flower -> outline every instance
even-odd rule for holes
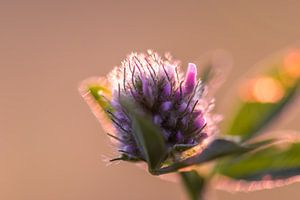
[[[146,53],[132,53],[123,61],[121,65],[115,68],[107,77],[108,86],[101,88],[98,84],[103,85],[103,79],[97,83],[85,82],[81,88],[82,93],[85,98],[92,107],[95,113],[99,118],[102,109],[111,122],[111,127],[106,130],[113,131],[108,134],[118,141],[118,149],[128,160],[147,160],[139,148],[132,133],[133,130],[131,117],[124,108],[121,101],[121,97],[125,97],[131,101],[139,111],[139,112],[149,116],[154,124],[160,128],[163,139],[168,152],[179,153],[203,145],[212,139],[217,132],[215,115],[211,113],[214,106],[214,100],[207,97],[207,87],[197,77],[197,68],[195,64],[189,62],[187,71],[185,75],[182,74],[179,61],[175,60],[168,54],[163,58],[149,49]],[[107,87],[110,92],[112,93],[107,92]],[[100,120],[103,121],[103,115]]]

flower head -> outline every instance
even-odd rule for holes
[[[130,100],[135,107],[142,113],[149,116],[154,124],[160,128],[165,144],[169,152],[180,152],[202,144],[216,132],[214,115],[210,113],[214,105],[212,100],[208,100],[206,96],[207,88],[197,77],[197,68],[195,64],[189,62],[187,71],[184,76],[180,69],[180,63],[167,54],[164,59],[154,52],[149,51],[145,54],[132,53],[122,62],[121,66],[116,67],[107,77],[110,83],[111,99],[101,93],[100,96],[111,106],[104,108],[113,125],[114,129],[114,133],[110,133],[112,137],[119,141],[118,145],[119,151],[127,157],[139,160],[145,160],[144,156],[136,143],[133,133],[132,120],[130,116],[122,106],[121,97],[125,97]]]

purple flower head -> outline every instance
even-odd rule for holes
[[[185,77],[181,72],[179,62],[172,59],[171,56],[161,57],[155,52],[149,51],[145,54],[132,53],[122,62],[121,66],[115,68],[107,78],[111,83],[112,96],[110,103],[112,107],[111,111],[107,111],[115,129],[114,136],[119,140],[119,151],[131,158],[135,158],[139,160],[145,160],[136,143],[132,131],[132,120],[121,104],[120,97],[123,96],[130,100],[135,105],[140,112],[151,116],[154,124],[159,126],[166,145],[170,151],[179,151],[177,147],[185,147],[181,149],[186,150],[201,144],[210,136],[215,133],[215,128],[214,117],[210,112],[214,102],[207,100],[205,95],[207,88],[197,78],[197,68],[195,64],[189,62],[187,71]]]

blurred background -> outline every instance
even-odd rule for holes
[[[163,181],[128,163],[113,164],[109,166],[103,161],[103,155],[114,156],[109,140],[77,90],[79,82],[91,76],[104,76],[131,51],[143,51],[150,48],[162,53],[169,51],[177,58],[182,60],[184,69],[187,63],[198,59],[203,53],[220,48],[230,52],[234,61],[234,65],[226,81],[217,94],[217,111],[226,115],[233,106],[230,102],[233,94],[232,87],[252,69],[255,63],[299,41],[300,35],[299,17],[300,1],[294,0],[266,0],[236,1],[232,0],[216,1],[212,0],[190,1],[86,1],[71,0],[57,1],[53,0],[35,1],[0,0],[0,189],[0,200],[75,200],[124,199],[128,200],[167,199],[186,199],[180,184]],[[214,191],[214,198],[225,200],[270,199],[276,200],[285,199],[299,199],[300,183],[281,188],[250,193],[230,193],[222,191]],[[296,119],[298,115],[277,124],[275,128],[300,130],[300,126]]]

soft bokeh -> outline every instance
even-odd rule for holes
[[[297,42],[300,34],[299,17],[300,2],[296,0],[276,1],[268,0],[238,1],[214,1],[208,0],[194,1],[51,1],[32,1],[0,0],[0,139],[0,199],[9,200],[71,200],[126,199],[130,200],[151,199],[185,199],[180,185],[160,180],[127,163],[114,164],[108,167],[103,161],[103,155],[113,156],[109,140],[88,107],[79,95],[77,89],[79,82],[89,76],[104,76],[131,51],[142,51],[151,48],[161,52],[170,51],[177,58],[182,60],[184,65],[197,59],[205,52],[219,48],[225,49],[233,55],[234,66],[226,82],[218,92],[217,99],[218,110],[226,115],[233,106],[230,102],[233,88],[238,88],[237,81],[249,71],[256,62],[279,50]],[[228,200],[265,199],[284,199],[295,200],[299,198],[299,183],[287,187],[257,192],[232,194],[220,191],[213,192],[216,199]],[[289,116],[278,123],[273,128],[300,130],[300,126],[297,120],[299,114],[295,108]],[[267,84],[274,84],[267,80],[263,80]]]

